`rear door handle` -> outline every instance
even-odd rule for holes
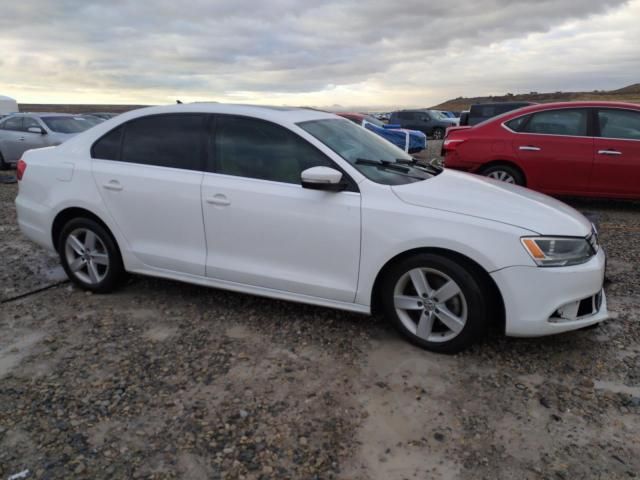
[[[603,155],[621,155],[622,153],[622,152],[615,150],[605,149],[607,150],[600,150],[599,149],[598,154]]]
[[[103,188],[108,190],[115,191],[119,191],[123,190],[123,188],[117,180],[111,180],[107,183],[103,184]]]
[[[213,205],[223,206],[227,206],[231,204],[231,203],[225,195],[221,194],[217,194],[215,195],[206,197],[206,202]]]
[[[520,146],[519,149],[521,151],[541,151],[541,148],[539,147],[527,145],[528,146]]]
[[[24,141],[25,139],[24,135],[23,137],[19,137],[18,140],[20,141]]]

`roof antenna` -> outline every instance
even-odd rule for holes
[[[183,102],[182,101],[178,99],[177,101],[176,99],[176,103],[179,104],[183,104]]]

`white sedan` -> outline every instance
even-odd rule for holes
[[[114,290],[126,271],[236,291],[364,313],[382,311],[410,341],[436,352],[456,352],[479,340],[491,323],[499,323],[508,336],[539,336],[577,329],[603,321],[608,315],[603,286],[605,257],[592,224],[575,210],[547,196],[485,178],[416,164],[409,155],[372,133],[334,115],[306,109],[210,104],[189,104],[135,110],[105,122],[55,148],[28,151],[18,163],[19,193],[16,203],[20,228],[26,236],[58,254],[70,279],[83,288],[100,293]]]

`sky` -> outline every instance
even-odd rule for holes
[[[381,109],[429,106],[454,97],[539,91],[583,91],[620,88],[640,81],[640,0],[449,0],[445,2],[370,0],[155,0],[144,2],[137,0],[22,0],[3,3],[0,19],[0,95],[8,95],[23,103],[159,104],[196,101]]]

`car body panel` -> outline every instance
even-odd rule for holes
[[[509,187],[465,174],[446,171],[426,180],[396,187],[372,182],[345,160],[296,124],[306,120],[338,118],[330,114],[315,111],[228,105],[194,104],[136,110],[96,126],[57,147],[26,151],[23,158],[27,165],[16,202],[19,226],[26,236],[51,250],[55,248],[51,232],[55,216],[69,208],[81,208],[98,217],[112,233],[118,245],[127,271],[362,313],[370,313],[377,276],[390,261],[407,252],[428,249],[462,255],[492,275],[502,295],[517,298],[529,292],[543,303],[547,280],[553,276],[557,292],[552,299],[564,302],[591,293],[602,280],[604,265],[600,258],[572,268],[538,268],[520,243],[521,237],[538,233],[583,236],[591,224],[567,206],[531,191]],[[181,171],[172,185],[169,179],[175,176],[171,168],[149,167],[92,159],[89,152],[93,142],[123,122],[143,116],[180,112],[197,112],[251,116],[282,125],[314,145],[355,181],[358,192],[323,192],[303,189],[299,185],[257,180],[205,172]],[[547,328],[547,318],[542,317],[554,304],[529,306],[524,314],[518,300],[505,301],[507,333],[533,335],[551,333]],[[527,275],[527,284],[518,286],[509,274],[520,270]],[[121,190],[102,189],[114,178],[120,182]],[[207,201],[224,195],[229,204]],[[606,305],[598,314],[598,321],[606,317]],[[568,273],[580,275],[579,282]],[[562,295],[564,286],[570,295]]]

